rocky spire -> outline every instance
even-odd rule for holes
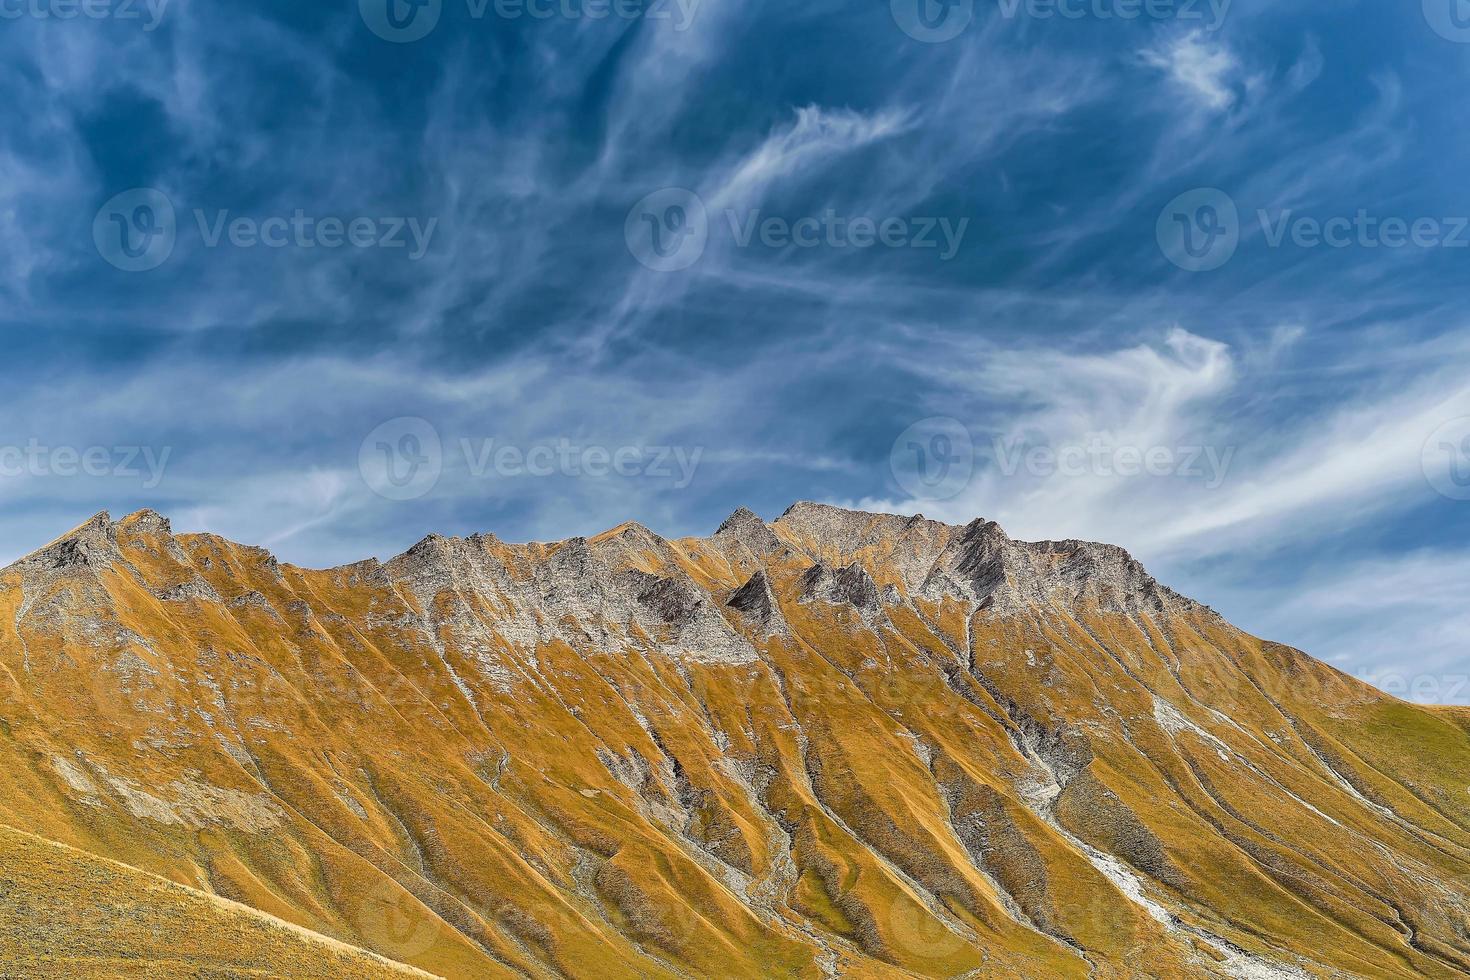
[[[58,570],[105,567],[118,559],[117,528],[106,511],[97,514],[86,522],[12,566],[25,570]]]
[[[722,523],[714,536],[714,540],[718,542],[734,541],[743,545],[757,556],[771,553],[782,547],[780,539],[758,515],[746,508],[740,507]]]

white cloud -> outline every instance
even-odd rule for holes
[[[1292,91],[1300,91],[1310,86],[1320,77],[1325,66],[1325,59],[1319,43],[1315,37],[1309,35],[1305,41],[1302,53],[1287,74],[1287,82]]]
[[[906,500],[868,503],[962,522],[984,513],[1023,538],[1074,536],[1123,544],[1148,560],[1253,552],[1258,557],[1274,548],[1340,534],[1386,509],[1416,506],[1432,498],[1420,464],[1423,442],[1443,421],[1470,414],[1470,386],[1463,381],[1463,365],[1397,388],[1341,392],[1341,400],[1313,412],[1273,418],[1269,424],[1246,410],[1254,398],[1269,397],[1277,375],[1252,376],[1249,371],[1264,365],[1257,357],[1239,358],[1225,345],[1175,328],[1158,343],[1086,355],[1023,349],[973,351],[973,360],[930,371],[933,380],[947,390],[966,385],[970,396],[995,406],[996,420],[965,418],[977,438],[978,472],[965,491],[949,502]],[[1074,466],[1018,464],[1027,448],[1072,453]],[[1159,451],[1159,474],[1136,470],[1131,451]],[[1093,446],[1107,450],[1093,462]]]
[[[1140,52],[1144,64],[1162,71],[1195,102],[1209,110],[1219,112],[1232,108],[1237,100],[1236,86],[1241,81],[1242,67],[1238,57],[1222,42],[1217,42],[1200,30],[1177,37],[1159,47]]]
[[[798,110],[793,123],[770,134],[758,147],[743,158],[707,197],[709,206],[719,208],[738,203],[755,204],[768,186],[878,141],[902,132],[906,124],[906,113],[894,109],[867,114],[847,110],[833,110],[811,105]]]

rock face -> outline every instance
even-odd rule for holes
[[[312,572],[209,535],[179,535],[156,513],[97,518],[0,574],[0,824],[253,907],[316,933],[443,977],[1457,977],[1470,973],[1470,713],[1403,705],[1295,651],[1252,638],[1157,582],[1122,549],[1081,542],[1018,543],[989,521],[955,525],[799,503],[773,523],[741,509],[708,538],[668,540],[636,524],[551,545],[430,537],[396,559]],[[139,916],[98,915],[63,967],[0,937],[0,975],[107,975],[110,949],[157,949],[127,933]],[[301,976],[299,963],[255,958],[252,970]],[[150,906],[117,874],[118,907]],[[15,913],[0,865],[0,919]]]
[[[765,572],[759,570],[729,598],[727,605],[740,613],[767,635],[777,629],[784,630],[784,621],[781,617],[778,603]]]
[[[811,567],[802,579],[802,599],[807,600],[820,600],[838,604],[845,604],[861,610],[874,610],[879,606],[880,600],[877,585],[857,561],[836,571],[819,562]]]

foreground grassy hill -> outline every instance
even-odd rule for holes
[[[431,976],[346,946],[239,905],[190,889],[135,869],[0,826],[0,977],[40,978],[216,978],[281,977],[345,980],[401,980]]]
[[[1122,550],[1079,542],[1018,543],[984,520],[964,527],[804,504],[770,524],[740,511],[712,537],[670,541],[634,524],[552,545],[431,537],[396,560],[313,572],[210,535],[176,535],[158,514],[96,519],[0,574],[0,822],[161,876],[442,977],[648,977],[1439,978],[1470,976],[1470,743],[1465,714],[1398,703],[1296,651],[1253,638],[1156,582]],[[78,950],[136,949],[166,973],[173,944],[149,945],[154,916],[104,914]],[[57,907],[0,905],[0,911],[41,936]],[[312,976],[283,959],[273,975]]]

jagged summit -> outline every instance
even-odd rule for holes
[[[96,542],[113,537],[115,525],[108,511],[101,511],[85,521],[50,542],[38,551],[42,552],[68,541],[83,541]]]
[[[655,546],[663,543],[664,539],[646,526],[635,521],[627,521],[589,539],[595,543],[601,543],[619,540],[630,543],[648,546]]]
[[[157,534],[167,536],[172,535],[172,525],[170,520],[153,509],[145,508],[130,514],[118,521],[116,526],[121,529],[125,529],[131,532]]]
[[[786,509],[775,523],[797,526],[812,526],[824,523],[833,526],[853,528],[866,528],[876,526],[893,529],[928,523],[939,525],[920,515],[905,515],[866,511],[829,504],[810,501],[798,501]]]
[[[763,528],[767,526],[761,518],[748,508],[740,507],[729,516],[719,527],[716,532],[716,536],[727,534],[737,534],[746,530]]]
[[[722,523],[708,543],[716,546],[731,542],[749,550],[752,557],[768,554],[784,548],[783,542],[765,521],[749,509],[741,507]]]
[[[739,508],[708,538],[687,539],[682,545],[722,550],[737,560],[745,579],[782,554],[804,559],[813,573],[824,567],[833,584],[809,583],[809,595],[821,594],[864,607],[876,606],[884,592],[935,599],[953,594],[998,611],[1014,611],[1051,602],[1092,603],[1114,611],[1160,611],[1172,608],[1205,608],[1162,585],[1121,547],[1078,541],[1014,542],[996,522],[979,518],[960,528],[923,517],[873,513],[803,500],[792,505],[771,525],[748,508]],[[508,544],[488,531],[462,538],[431,533],[402,554],[382,564],[389,575],[408,576],[412,570],[461,568],[496,566],[496,578],[510,577],[516,563],[553,569],[558,576],[604,578],[621,569],[636,569],[646,574],[689,573],[683,548],[632,520],[590,537],[576,537],[544,544]],[[116,522],[104,511],[18,563],[15,567],[75,567],[105,564],[113,560],[118,534],[142,534],[173,541],[172,523],[154,510],[140,510]]]
[[[110,564],[116,553],[116,528],[108,511],[102,511],[14,564],[11,568],[60,570]]]

